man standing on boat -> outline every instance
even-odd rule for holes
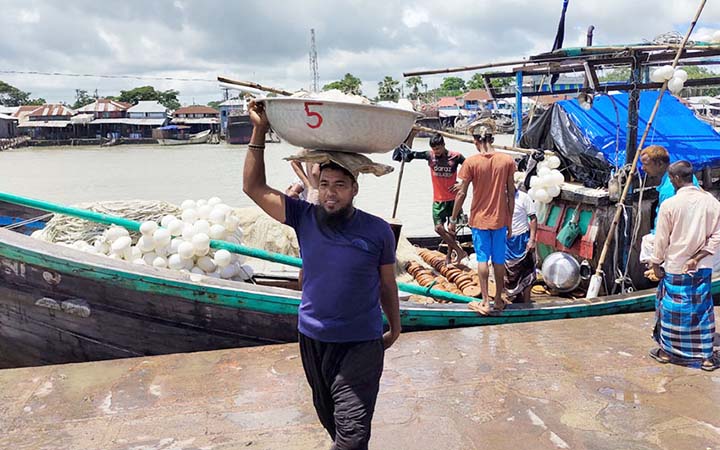
[[[667,200],[675,195],[676,190],[670,180],[668,173],[668,168],[670,164],[670,159],[669,152],[664,147],[657,145],[652,145],[643,149],[640,154],[640,160],[643,171],[650,177],[661,177],[661,180],[656,189],[658,193],[658,203],[655,210],[655,217],[651,231],[642,238],[640,262],[648,264],[650,256],[653,252],[653,248],[655,237],[655,232],[660,206]],[[697,180],[693,175],[693,185],[700,186]]]
[[[249,106],[250,117],[254,127],[243,171],[243,191],[271,217],[294,228],[298,238],[303,265],[302,298],[298,313],[299,345],[304,370],[313,394],[313,402],[320,421],[333,439],[333,449],[367,449],[383,365],[384,351],[394,343],[401,331],[397,285],[395,279],[395,239],[388,222],[353,207],[353,201],[358,192],[357,175],[332,162],[320,166],[318,205],[291,198],[268,186],[266,182],[264,155],[265,137],[269,124],[262,104],[251,102]],[[381,307],[387,318],[389,329],[384,335]]]
[[[496,152],[492,147],[494,124],[491,120],[484,120],[476,124],[470,126],[470,132],[473,136],[475,146],[479,153],[468,158],[462,166],[459,176],[462,180],[450,220],[449,232],[455,233],[457,219],[467,195],[469,184],[473,185],[473,197],[471,206],[470,221],[478,267],[482,297],[482,302],[477,310],[480,314],[488,314],[491,310],[488,284],[489,274],[488,262],[492,261],[496,290],[494,302],[496,310],[501,311],[505,308],[504,292],[506,240],[512,235],[512,217],[515,205],[515,192],[514,175],[516,168],[513,158],[506,154]]]
[[[652,177],[662,177],[660,182],[656,189],[658,193],[658,204],[656,208],[656,216],[653,225],[652,232],[654,233],[656,227],[660,206],[667,200],[676,194],[676,189],[670,179],[668,172],[668,168],[670,164],[670,159],[669,152],[664,147],[657,145],[652,145],[645,148],[641,151],[640,159],[643,170],[646,174]],[[692,183],[699,188],[699,183],[693,174]]]
[[[505,287],[508,299],[513,302],[518,301],[529,303],[531,299],[531,288],[536,279],[536,264],[535,255],[537,224],[537,220],[535,203],[527,193],[517,189],[515,195],[514,209],[512,221],[512,236],[508,238],[505,256]]]
[[[443,137],[438,134],[433,135],[430,140],[431,151],[414,151],[410,150],[417,131],[413,130],[405,142],[406,149],[394,153],[393,158],[407,162],[417,159],[426,160],[430,169],[433,188],[433,194],[432,215],[435,231],[442,239],[448,247],[446,263],[458,263],[468,255],[457,242],[454,234],[449,233],[445,226],[452,214],[459,185],[457,181],[457,174],[459,166],[465,162],[465,157],[458,152],[447,150]]]
[[[682,364],[700,362],[702,370],[715,370],[719,366],[718,357],[713,352],[715,325],[711,287],[712,267],[712,257],[720,247],[720,202],[711,194],[693,185],[693,167],[688,161],[679,161],[669,166],[668,176],[678,193],[662,203],[658,217],[653,255],[650,261],[655,276],[661,280],[658,289],[654,338],[660,346],[649,354],[660,363],[674,362]]]

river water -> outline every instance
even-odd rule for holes
[[[168,201],[179,205],[184,199],[198,199],[218,196],[227,204],[237,207],[251,206],[253,202],[242,193],[242,171],[247,147],[222,143],[217,145],[157,146],[122,145],[111,147],[30,147],[0,152],[0,191],[66,204],[107,200],[125,200],[136,199]],[[405,165],[397,217],[403,224],[403,231],[408,235],[434,234],[431,215],[432,187],[429,170],[425,161],[415,161]],[[397,169],[391,174],[381,177],[364,174],[359,179],[360,188],[355,205],[363,210],[385,218],[391,218],[400,164],[391,160],[391,154],[368,155],[375,161],[393,166]],[[296,178],[289,164],[283,158],[297,152],[297,148],[283,142],[278,144],[268,144],[265,153],[268,184],[282,191]],[[469,157],[476,151],[472,144],[448,140],[447,147]],[[428,139],[415,139],[414,150],[429,150]],[[512,136],[498,136],[498,144],[511,145]]]

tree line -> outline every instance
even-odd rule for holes
[[[454,97],[462,95],[472,89],[485,89],[483,74],[475,73],[468,82],[459,77],[445,77],[439,87],[429,90],[427,85],[420,76],[414,76],[406,79],[404,85],[390,76],[385,76],[382,81],[378,82],[378,94],[374,100],[378,101],[398,101],[403,92],[403,88],[408,88],[405,92],[405,97],[412,100],[418,100],[429,103],[434,102],[441,97]],[[340,80],[332,82],[323,86],[323,90],[337,89],[347,94],[362,95],[361,80],[350,73],[346,73],[344,77]],[[491,78],[491,86],[495,88],[501,88],[511,84],[511,80],[507,78]]]
[[[170,89],[165,91],[157,90],[151,86],[143,86],[127,90],[121,90],[119,95],[115,96],[106,96],[106,98],[131,104],[136,104],[140,101],[157,101],[168,109],[173,110],[177,109],[181,106],[178,99],[179,91]],[[0,80],[0,105],[13,107],[17,106],[32,105],[42,105],[46,103],[46,100],[42,98],[31,98],[31,93],[23,91],[7,83]],[[92,103],[98,98],[97,90],[93,96],[86,90],[76,88],[75,101],[69,106],[74,109],[77,109]]]

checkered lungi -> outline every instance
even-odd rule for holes
[[[656,321],[654,331],[654,338],[662,349],[671,355],[691,359],[707,359],[712,357],[715,328],[713,301],[711,291],[712,269],[702,269],[691,275],[687,274],[666,274],[658,287],[656,303]]]

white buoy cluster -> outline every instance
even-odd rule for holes
[[[530,177],[530,188],[527,194],[535,201],[546,204],[559,195],[561,191],[561,187],[565,180],[563,175],[558,169],[561,164],[559,157],[553,155],[539,162],[537,166],[537,174]],[[516,173],[515,177],[524,177],[526,173],[520,173],[520,176]]]
[[[675,69],[670,65],[664,65],[653,70],[650,75],[651,81],[661,83],[668,82],[668,88],[673,94],[677,94],[681,92],[688,77],[688,75],[686,71],[680,68]]]
[[[233,212],[231,207],[222,203],[220,198],[214,197],[208,200],[186,200],[181,204],[182,213],[180,217],[173,215],[165,215],[159,223],[152,221],[143,222],[140,227],[141,236],[134,243],[127,229],[119,226],[112,226],[101,235],[97,237],[92,245],[84,241],[77,241],[69,246],[88,252],[104,255],[114,259],[127,261],[133,264],[151,266],[162,269],[169,269],[217,278],[249,280],[254,274],[252,267],[244,262],[244,257],[223,249],[217,250],[209,248],[210,240],[222,240],[241,245],[243,233],[239,226],[240,220]]]

